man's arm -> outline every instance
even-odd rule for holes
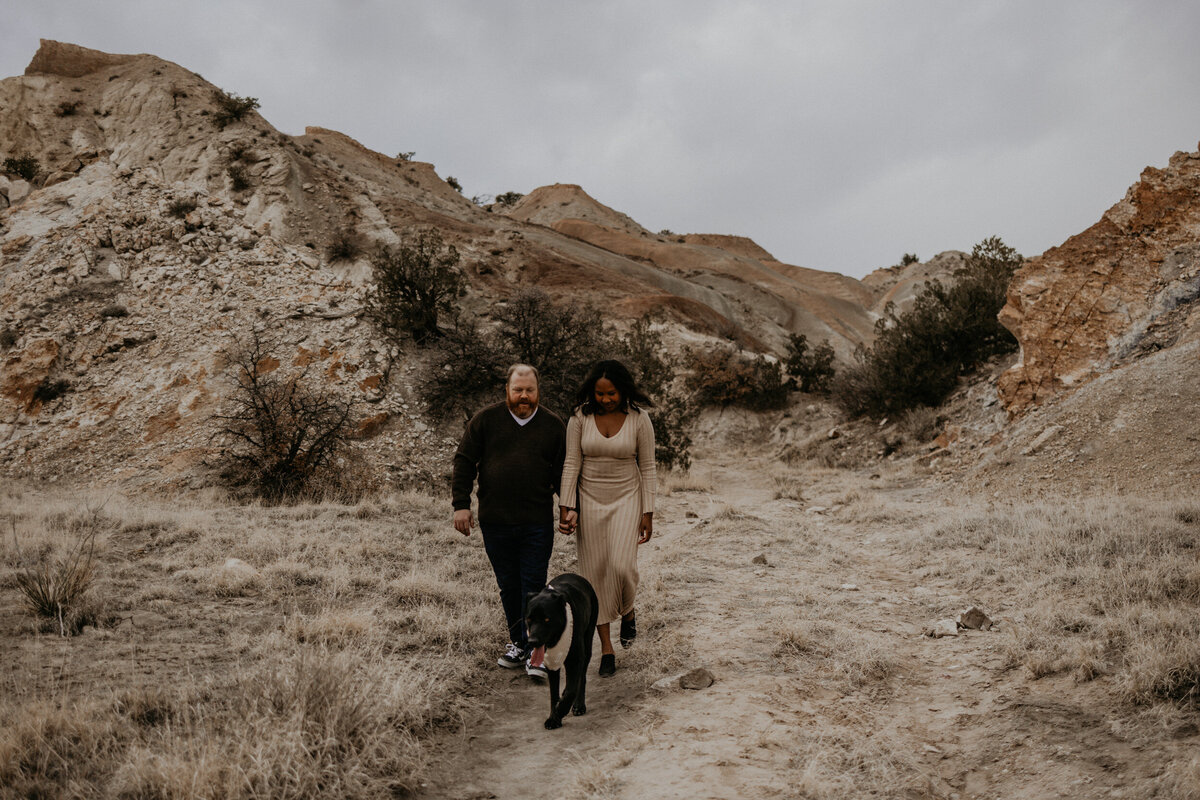
[[[478,414],[467,425],[453,460],[452,491],[452,506],[454,510],[454,528],[465,535],[469,534],[475,524],[471,513],[471,494],[478,472],[478,466],[482,451],[482,445]]]

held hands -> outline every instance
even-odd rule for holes
[[[638,528],[639,537],[637,543],[640,545],[646,543],[652,538],[653,528],[653,517],[652,512],[645,512],[642,515]]]
[[[455,511],[453,517],[453,524],[456,530],[465,536],[469,536],[474,526],[474,521],[472,513],[470,509],[461,509]]]
[[[560,507],[560,514],[559,531],[564,535],[571,535],[576,531],[578,524],[578,512],[574,509]]]

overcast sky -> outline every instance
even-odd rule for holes
[[[727,0],[466,1],[316,0],[0,0],[0,76],[20,75],[44,37],[117,53],[152,53],[191,69],[230,92],[260,98],[262,115],[285,133],[300,134],[308,124],[337,129],[390,156],[406,150],[460,181],[468,197],[570,182],[650,229],[748,235],[784,262],[860,276],[914,251],[923,259],[997,235],[1026,255],[1035,255],[1089,226],[1135,182],[1145,165],[1163,166],[1176,150],[1195,150],[1200,136],[1200,2],[1051,2]]]

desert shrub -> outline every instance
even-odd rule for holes
[[[195,198],[179,198],[170,202],[167,208],[167,212],[170,216],[182,219],[196,209],[198,204]]]
[[[918,444],[930,441],[938,434],[938,430],[942,420],[936,409],[925,406],[917,406],[903,412],[899,418],[897,424],[899,431],[905,438]]]
[[[130,314],[125,306],[118,304],[111,304],[103,308],[100,313],[102,317],[109,318],[114,318],[125,317]]]
[[[229,178],[232,191],[239,192],[247,190],[251,187],[251,183],[249,175],[245,167],[239,163],[229,164],[226,171]]]
[[[9,328],[0,329],[0,350],[7,350],[15,345],[19,338],[19,334],[15,329]]]
[[[232,161],[243,162],[247,163],[256,160],[257,155],[247,142],[235,142],[230,145],[229,150],[229,156]]]
[[[438,322],[440,314],[453,312],[454,301],[465,293],[465,280],[457,267],[461,257],[453,244],[446,244],[436,229],[421,231],[396,247],[382,247],[373,258],[373,283],[368,287],[365,303],[366,315],[386,339],[398,345],[405,337],[410,336],[419,344],[439,334]]]
[[[257,98],[249,97],[241,97],[235,94],[227,93],[220,89],[213,89],[212,97],[217,109],[212,114],[213,122],[222,130],[231,123],[241,121],[250,110],[258,109],[260,105]]]
[[[15,174],[27,181],[32,181],[36,176],[40,170],[40,162],[33,156],[27,154],[19,156],[6,158],[4,162],[4,171],[11,174]]]
[[[65,117],[74,115],[82,103],[79,101],[62,101],[55,110],[55,115],[59,117]]]
[[[661,467],[686,471],[690,468],[691,434],[700,409],[679,383],[679,360],[667,350],[661,334],[653,329],[649,317],[643,317],[633,323],[626,335],[618,337],[612,351],[628,368],[640,387],[655,401],[655,406],[648,411],[654,428],[656,462]]]
[[[780,408],[786,403],[788,390],[780,363],[759,355],[746,354],[731,347],[719,345],[704,349],[689,348],[685,353],[685,363],[691,374],[691,384],[695,401],[702,406],[726,406],[736,405],[755,410]]]
[[[463,189],[459,181],[453,176],[448,176],[445,181],[449,186],[457,191],[457,192],[462,193]]]
[[[915,263],[919,263],[919,257],[913,253],[905,253],[895,267],[902,268]]]
[[[834,350],[827,340],[810,350],[805,335],[794,333],[790,335],[788,349],[784,363],[786,373],[794,379],[798,388],[807,393],[828,391],[829,385],[835,373],[834,362]]]
[[[408,162],[412,160],[415,155],[415,151],[405,151],[397,154],[397,162]]]
[[[50,552],[41,552],[33,559],[22,558],[23,565],[16,572],[15,581],[23,603],[29,612],[49,622],[49,627],[63,636],[76,635],[87,625],[94,625],[97,621],[95,609],[88,596],[93,583],[96,563],[96,537],[100,528],[98,516],[92,515],[92,522],[73,531],[73,540],[62,554],[56,557]]]
[[[48,403],[65,395],[70,389],[70,383],[64,379],[53,379],[47,376],[35,389],[33,395],[33,399],[38,402],[43,404]]]
[[[575,392],[593,363],[607,356],[609,346],[599,311],[586,304],[555,304],[542,289],[526,288],[517,292],[497,314],[499,324],[497,335],[501,347],[512,356],[512,360],[530,364],[539,369],[541,402],[557,412],[566,412],[572,407]]]
[[[525,195],[514,191],[510,191],[499,194],[495,198],[495,203],[504,206],[512,206],[521,199]]]
[[[363,238],[352,227],[347,225],[335,231],[326,249],[326,256],[329,261],[346,260],[352,260],[363,252]]]
[[[232,391],[226,412],[215,415],[218,435],[226,440],[222,476],[234,486],[250,488],[255,494],[274,502],[301,496],[319,484],[337,455],[347,446],[352,430],[351,420],[353,402],[336,397],[330,389],[312,387],[306,368],[290,373],[278,369],[279,362],[274,356],[275,342],[256,332],[244,340],[236,340],[223,352],[232,370]]]
[[[834,401],[853,416],[891,414],[920,405],[937,407],[956,386],[958,377],[994,355],[1015,350],[1017,341],[996,319],[1004,303],[1007,286],[1022,257],[994,236],[976,245],[963,267],[956,271],[957,282],[947,289],[937,281],[927,282],[910,310],[899,315],[890,303],[876,326],[876,337],[872,347],[856,351],[856,363],[843,370],[832,384]]]
[[[424,381],[424,394],[430,413],[438,417],[462,416],[466,418],[483,406],[501,399],[505,378],[505,369],[510,358],[493,333],[482,330],[474,319],[459,315],[452,326],[445,330],[430,361],[427,375]]]

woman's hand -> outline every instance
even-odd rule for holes
[[[565,508],[560,508],[560,513],[559,532],[565,535],[571,535],[575,532],[578,522],[578,513],[575,509]]]
[[[637,543],[640,545],[646,543],[652,538],[653,528],[653,512],[647,512],[642,515],[638,528],[639,537]]]

